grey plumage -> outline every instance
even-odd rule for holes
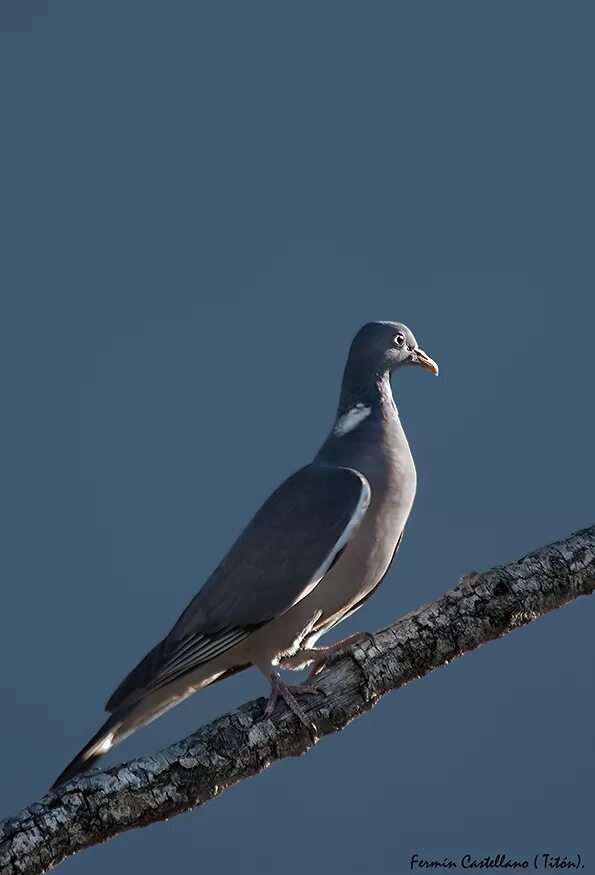
[[[182,677],[205,662],[210,661],[298,603],[324,575],[341,547],[341,540],[352,522],[358,525],[368,505],[370,490],[364,478],[356,471],[319,464],[303,468],[286,480],[269,498],[256,514],[217,569],[185,610],[168,635],[121,684],[105,706],[111,711]]]
[[[401,323],[382,323],[364,325],[353,341],[344,374],[338,411],[333,429],[312,462],[291,476],[269,497],[170,631],[122,682],[106,705],[112,716],[55,781],[54,787],[87,768],[118,742],[196,690],[253,665],[273,680],[272,706],[279,692],[302,719],[303,715],[289,688],[280,682],[272,666],[296,667],[308,661],[322,661],[324,648],[313,648],[317,638],[361,606],[386,575],[398,545],[415,496],[416,478],[415,467],[390,389],[390,372],[403,365],[419,364],[437,374],[437,365],[419,349],[411,332]]]

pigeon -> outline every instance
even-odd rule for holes
[[[262,717],[269,719],[280,697],[306,726],[313,728],[297,697],[318,690],[310,681],[334,655],[361,638],[362,632],[328,647],[314,647],[318,639],[361,607],[383,581],[400,543],[416,492],[416,469],[391,391],[391,373],[415,364],[437,375],[439,366],[419,347],[412,332],[400,322],[372,322],[363,326],[353,339],[344,372],[336,417],[331,431],[312,461],[284,481],[268,498],[167,634],[122,681],[107,703],[108,720],[54,782],[52,790],[87,769],[116,744],[196,691],[253,666],[270,681],[270,695]],[[284,683],[277,668],[297,669],[312,665],[310,677],[298,685]]]

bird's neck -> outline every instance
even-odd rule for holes
[[[374,374],[364,380],[350,373],[349,362],[344,375],[337,413],[337,418],[341,417],[358,407],[374,409],[379,408],[393,410],[395,406],[388,371],[381,374]]]

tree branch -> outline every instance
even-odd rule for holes
[[[75,779],[0,825],[0,872],[5,875],[42,873],[79,850],[104,841],[122,831],[147,825],[200,806],[240,780],[260,772],[273,761],[305,753],[316,741],[281,702],[270,720],[262,721],[262,700],[252,701],[155,755]],[[336,659],[316,680],[326,695],[306,698],[303,704],[318,728],[318,739],[343,729],[350,721],[370,710],[381,697],[488,641],[493,640],[582,595],[590,595],[595,588],[595,526],[529,554],[520,561],[466,577],[434,603],[423,606]]]

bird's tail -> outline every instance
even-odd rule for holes
[[[195,691],[196,687],[172,689],[168,688],[158,689],[151,695],[145,696],[116,708],[100,729],[61,773],[50,789],[53,790],[68,780],[89,769],[114,746],[122,741],[136,730],[148,724],[174,706]],[[247,664],[228,669],[215,677],[208,678],[201,686],[229,677],[247,668]]]
[[[123,715],[117,712],[109,717],[100,729],[70,763],[66,767],[49,789],[54,790],[68,780],[91,768],[98,759],[105,754],[128,733],[123,731]]]

